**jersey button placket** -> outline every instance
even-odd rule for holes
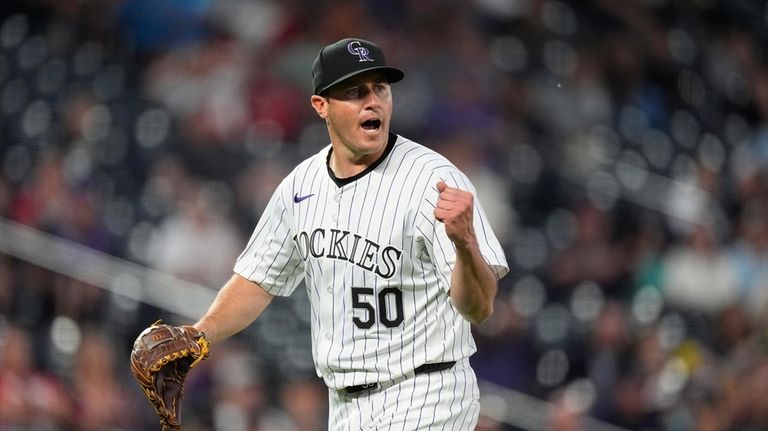
[[[337,210],[338,212],[338,205],[337,208],[332,211],[330,216],[331,220],[334,224],[339,222],[338,221],[338,215]],[[342,197],[342,192],[341,191],[337,191],[334,196],[334,200],[337,204],[338,203],[340,202]]]

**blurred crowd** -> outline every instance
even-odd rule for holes
[[[310,63],[321,46],[352,34],[377,42],[407,77],[395,87],[394,131],[440,151],[471,176],[513,270],[501,283],[494,316],[475,331],[480,351],[471,359],[480,379],[551,402],[547,429],[582,431],[587,416],[631,430],[757,431],[768,427],[768,234],[768,4],[763,0],[466,0],[79,0],[4,0],[0,6],[0,217],[216,289],[224,282],[275,186],[295,163],[327,144],[327,133],[310,108]],[[175,319],[167,312],[0,253],[0,430],[156,430],[156,419],[128,371],[128,353],[137,333],[157,318]],[[327,391],[314,374],[310,358],[307,301],[298,294],[274,303],[252,328],[222,344],[190,377],[182,414],[188,430],[312,431],[326,428]],[[484,411],[478,430],[517,430],[491,411]]]

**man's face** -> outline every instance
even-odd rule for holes
[[[388,139],[389,125],[393,107],[392,97],[389,83],[383,74],[373,71],[354,76],[328,89],[323,96],[312,96],[312,103],[319,115],[327,121],[330,137],[337,155],[356,162],[372,162],[383,152]]]

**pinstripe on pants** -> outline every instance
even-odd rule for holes
[[[329,431],[376,430],[406,430],[410,431],[423,430],[448,430],[452,431],[473,430],[477,422],[479,411],[479,393],[475,375],[469,364],[468,358],[460,361],[451,369],[439,372],[423,374],[393,382],[385,382],[378,389],[353,395],[348,395],[342,391],[329,389]]]

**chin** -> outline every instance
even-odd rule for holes
[[[388,138],[388,133],[384,129],[380,129],[375,131],[361,130],[360,137],[360,143],[366,143],[366,145],[376,143],[386,143]]]

